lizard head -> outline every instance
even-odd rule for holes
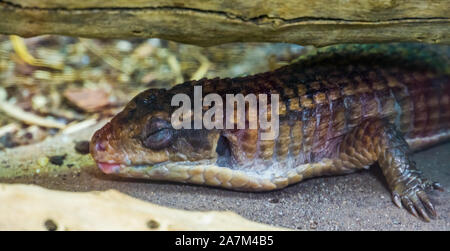
[[[159,89],[150,89],[140,94],[130,101],[126,107],[107,124],[95,133],[91,141],[90,148],[91,154],[99,167],[103,172],[108,174],[112,173],[124,176],[164,179],[164,175],[168,175],[168,164],[188,163],[192,165],[215,163],[217,158],[216,150],[220,133],[216,130],[210,130],[202,129],[198,130],[184,129],[177,130],[172,127],[171,116],[177,107],[171,106],[171,99],[175,92]]]

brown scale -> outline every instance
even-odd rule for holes
[[[313,142],[313,150],[314,156],[322,155],[320,154],[323,150],[328,148],[328,143],[327,136],[329,132],[329,128],[331,116],[330,108],[326,94],[321,92],[314,95],[314,101],[316,105],[317,122],[317,126],[315,132]]]
[[[287,157],[289,152],[290,138],[290,127],[287,122],[288,121],[282,121],[284,122],[280,122],[279,129],[279,135],[277,139],[276,146],[276,154],[277,160],[283,160]]]
[[[272,159],[274,151],[275,141],[273,140],[263,140],[259,141],[259,149],[260,157],[265,160],[267,160]],[[270,131],[268,130],[262,130],[261,128],[261,132],[265,132],[267,133]]]
[[[234,159],[237,163],[242,164],[247,163],[257,157],[258,129],[241,129],[237,129],[237,121],[238,113],[237,108],[235,105],[234,118],[230,118],[233,125],[234,125],[234,129],[230,129],[224,130],[223,136],[225,136],[231,146],[232,155],[234,156]],[[228,81],[230,88],[235,88],[238,86],[246,91],[240,92],[244,95],[246,95],[246,92],[252,90],[254,81],[252,79],[250,80],[242,78],[243,79],[237,79],[232,81]],[[250,114],[249,111],[248,104],[246,101],[245,106],[245,120],[246,128],[248,128],[250,116],[254,118],[256,114]],[[222,92],[222,96],[225,97],[226,92]],[[224,123],[226,126],[226,121]],[[245,88],[241,87],[245,86]]]
[[[320,160],[320,158],[322,150],[327,148],[328,141],[326,139],[328,131],[329,121],[330,117],[330,113],[328,101],[326,94],[322,90],[322,83],[318,81],[310,83],[310,89],[313,90],[313,98],[315,118],[315,126],[314,133],[312,139],[312,144],[311,148],[312,160],[317,159],[318,155]],[[322,71],[326,71],[323,67]],[[318,79],[317,76],[316,74],[316,79]]]
[[[358,79],[358,92],[360,97],[360,101],[362,109],[362,119],[364,119],[374,117],[378,115],[379,113],[378,107],[379,109],[379,107],[374,95],[373,91],[371,88],[371,84],[376,81],[377,81],[377,76],[374,74],[370,74],[374,72],[369,72],[368,77],[369,78],[363,79]]]
[[[316,125],[317,117],[315,113],[315,106],[313,100],[305,95],[300,98],[301,104],[304,108],[302,116],[302,123],[303,127],[302,130],[303,140],[302,144],[303,150],[302,148],[302,153],[305,157],[305,161],[311,161],[311,154],[313,145],[314,135],[316,129]]]
[[[441,117],[440,115],[441,121],[441,125],[440,129],[446,128],[450,128],[450,109],[447,109],[447,107],[450,107],[450,85],[447,85],[443,90],[441,93],[440,102],[441,107],[440,112],[441,110]]]
[[[233,147],[237,147],[233,151],[233,156],[238,156],[238,162],[245,163],[257,157],[264,159],[270,159],[272,158],[275,145],[275,141],[258,141],[258,130],[244,129],[246,130],[233,130],[235,131],[228,130],[224,135],[230,140]],[[279,91],[273,90],[273,86],[282,84],[276,79],[267,74],[258,74],[258,75],[250,77],[241,78],[242,81],[238,81],[232,86],[237,87],[246,91],[241,92],[244,96],[248,93],[263,93],[268,90],[272,90],[272,93],[276,93]],[[280,116],[284,115],[287,107],[282,103],[280,103]],[[247,126],[249,119],[248,104],[246,103],[246,120]],[[270,120],[270,105],[269,103],[268,112],[268,120]],[[270,97],[268,97],[268,102],[270,102]],[[237,114],[235,111],[235,118]]]
[[[257,154],[258,134],[258,129],[247,129],[245,130],[228,130],[224,131],[223,136],[225,136],[229,142],[231,151],[235,161],[239,164],[243,164],[248,163],[257,157],[256,152]]]
[[[328,96],[330,101],[331,115],[330,124],[329,128],[330,132],[329,138],[332,139],[340,136],[345,133],[346,126],[345,111],[344,101],[341,95],[339,88],[334,88],[329,91],[329,95]]]
[[[427,132],[426,129],[430,124],[429,124],[432,111],[429,108],[427,97],[429,97],[432,86],[426,77],[422,74],[417,74],[414,76],[411,74],[405,74],[403,77],[403,81],[408,87],[413,105],[413,120],[412,127],[411,136],[425,136]],[[433,119],[439,119],[438,116]],[[436,116],[436,114],[433,115]]]
[[[283,96],[285,98],[286,98],[290,99],[295,97],[296,95],[295,89],[289,87],[285,87],[283,91],[284,91]]]
[[[258,138],[258,130],[254,129],[255,130],[250,129],[243,131],[242,138],[242,149],[243,151],[246,155],[247,159],[251,160],[255,158],[256,157]]]
[[[413,127],[411,131],[411,135],[414,136],[421,136],[428,123],[428,108],[427,108],[425,92],[424,88],[420,87],[415,87],[417,88],[411,88],[410,92],[410,96],[413,101],[413,114],[414,112],[413,121]]]
[[[213,81],[209,80],[205,80],[205,81],[202,86],[202,89],[203,93],[212,93],[217,92],[216,90],[216,86]]]
[[[298,156],[301,154],[303,138],[302,122],[301,120],[296,120],[290,128],[290,138],[289,151],[293,157]]]
[[[341,96],[340,91],[340,87],[334,83],[325,80],[321,83],[326,90],[325,92],[327,100],[323,102],[325,110],[325,103],[327,107],[325,112],[326,121],[324,120],[320,123],[328,123],[327,127],[326,140],[327,142],[338,136],[340,134],[345,130],[345,110]]]
[[[259,140],[258,144],[259,148],[258,151],[260,155],[261,158],[265,160],[269,160],[273,158],[276,142],[275,140]],[[267,109],[267,120],[270,121],[271,119],[271,106],[272,105],[268,104]],[[262,133],[270,133],[270,129],[259,129],[261,134]],[[283,110],[282,102],[280,102],[280,113],[281,115],[281,110]],[[268,103],[270,99],[268,96]],[[283,109],[286,109],[285,105]]]
[[[233,159],[239,164],[244,164],[246,160],[245,156],[241,150],[242,146],[241,148],[242,143],[240,139],[240,135],[238,135],[237,131],[236,131],[227,130],[223,132],[223,136],[227,138],[229,146],[230,146],[232,156],[234,157]]]
[[[397,117],[397,112],[395,108],[396,103],[394,95],[391,89],[388,85],[388,81],[386,80],[384,71],[378,71],[377,75],[378,79],[372,83],[372,87],[374,98],[377,103],[379,107],[379,112],[378,113],[391,123],[395,123],[396,115]]]
[[[400,107],[401,112],[398,126],[399,130],[409,136],[412,128],[412,123],[414,120],[414,115],[413,111],[414,107],[412,101],[408,88],[403,81],[402,74],[397,71],[393,75],[387,77],[388,84],[392,89],[397,103]]]
[[[416,73],[411,75],[416,83],[420,83],[424,87],[425,97],[437,97],[435,98],[426,98],[425,103],[426,103],[428,118],[427,123],[422,131],[422,135],[427,136],[432,134],[432,133],[440,130],[442,112],[441,107],[440,100],[441,102],[442,91],[435,88],[433,88],[433,84],[430,78],[429,78],[424,74],[420,74]],[[437,84],[442,88],[442,83]]]
[[[426,100],[428,112],[428,122],[425,128],[424,129],[424,135],[431,134],[431,133],[439,130],[441,112],[440,111],[441,107],[440,102],[440,95],[441,97],[440,91],[432,89],[430,86],[428,89],[427,87],[427,97],[438,97],[435,99],[428,99]]]
[[[221,79],[217,78],[213,80],[216,84],[216,91],[219,93],[226,92],[229,88],[229,84],[228,86],[229,81],[224,80],[226,79]]]
[[[278,160],[284,160],[287,155],[288,155],[289,145],[289,140],[290,130],[289,126],[285,117],[287,114],[287,107],[286,103],[282,101],[282,97],[279,103],[279,121],[280,119],[279,128],[279,134],[275,141],[274,150],[276,154],[275,156],[276,156]],[[269,115],[270,114],[271,114],[269,109],[268,114],[268,120],[272,119]]]
[[[300,97],[304,96],[305,95],[307,90],[305,85],[301,83],[300,83],[296,85],[297,91],[297,96]]]
[[[346,83],[342,83],[343,86],[342,91],[342,95],[344,98],[344,104],[346,109],[345,114],[347,125],[348,128],[352,128],[359,124],[361,120],[362,114],[362,109],[359,98],[357,95],[356,90],[356,86],[354,82],[350,80],[351,82]]]
[[[299,155],[302,147],[303,136],[301,116],[302,112],[302,108],[300,102],[300,98],[298,97],[288,99],[288,105],[287,107],[289,115],[288,114],[289,136],[288,151],[291,156],[295,157]]]
[[[234,90],[235,89],[241,89],[241,93],[244,95],[247,93],[245,93],[247,89],[248,88],[242,88],[242,84],[241,81],[230,81],[232,83],[229,86],[229,88]],[[250,81],[246,84],[252,84],[253,82],[254,81]]]

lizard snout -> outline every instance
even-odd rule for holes
[[[107,123],[104,127],[97,131],[92,138],[90,144],[90,151],[91,155],[97,164],[100,169],[106,174],[115,173],[119,172],[120,168],[119,160],[120,158],[117,153],[115,149],[111,146],[110,142],[112,133],[112,123]]]

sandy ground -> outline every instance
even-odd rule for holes
[[[391,200],[384,180],[378,167],[374,167],[370,170],[343,176],[311,179],[278,191],[259,193],[238,192],[206,187],[181,184],[122,179],[109,177],[92,168],[92,172],[87,172],[72,176],[65,176],[49,178],[41,177],[36,177],[31,180],[18,179],[1,182],[15,183],[21,182],[38,184],[48,188],[75,191],[82,191],[116,189],[132,196],[163,205],[176,208],[195,210],[231,210],[249,219],[264,223],[296,229],[311,230],[450,230],[450,142],[416,154],[414,158],[418,165],[428,177],[440,182],[446,190],[445,192],[431,192],[431,198],[435,205],[439,215],[437,219],[428,224],[412,216],[404,210],[396,208]]]

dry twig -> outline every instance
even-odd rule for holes
[[[11,35],[10,38],[11,42],[13,46],[14,50],[21,59],[28,64],[33,66],[50,68],[53,69],[58,70],[62,70],[64,69],[64,65],[60,64],[51,64],[40,59],[37,59],[30,54],[26,46],[24,41],[21,37],[13,35]]]
[[[33,113],[27,112],[20,108],[6,101],[6,97],[4,94],[4,89],[0,88],[0,93],[3,93],[3,95],[0,94],[0,111],[3,111],[6,115],[30,125],[36,125],[49,128],[55,128],[62,129],[66,127],[66,125],[53,119],[49,118],[44,118]]]

